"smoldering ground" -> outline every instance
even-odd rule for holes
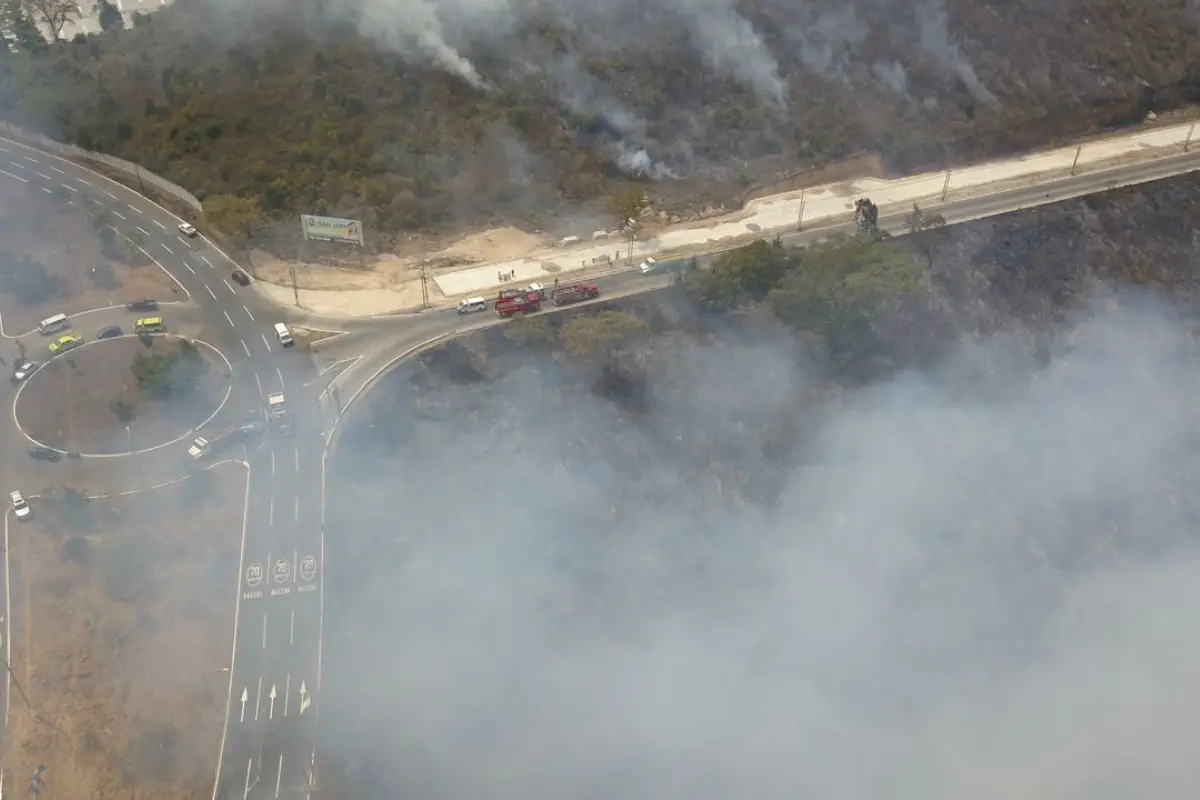
[[[656,344],[637,359],[650,384],[638,412],[598,398],[568,370],[536,362],[488,384],[385,382],[369,429],[348,432],[331,476],[329,667],[322,717],[326,779],[378,797],[485,798],[730,798],[1183,797],[1200,779],[1190,743],[1200,731],[1195,613],[1199,573],[1195,348],[1175,311],[1154,298],[1121,294],[1119,304],[1097,300],[1061,325],[1046,362],[1028,358],[1023,335],[1000,335],[961,349],[934,370],[905,374],[828,402],[803,402],[825,379],[787,343]],[[781,466],[762,454],[780,421],[802,413],[809,432]],[[773,503],[746,500],[771,475],[779,478]]]

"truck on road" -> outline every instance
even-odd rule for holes
[[[495,302],[494,309],[497,315],[502,318],[509,317],[519,313],[524,314],[532,313],[540,310],[541,298],[537,292],[523,291],[517,296],[509,297],[502,297]]]
[[[569,286],[554,289],[551,293],[551,300],[555,306],[561,306],[596,298],[599,294],[599,289],[595,284],[587,283],[576,283]]]
[[[239,425],[223,429],[215,434],[210,434],[206,437],[201,435],[194,439],[188,450],[188,455],[193,459],[198,460],[207,456],[214,455],[226,446],[236,440],[240,431]]]
[[[281,436],[291,436],[294,432],[293,416],[288,409],[283,392],[276,392],[267,395],[267,417],[276,433]]]

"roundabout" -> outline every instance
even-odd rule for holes
[[[224,355],[212,344],[167,333],[150,336],[127,336],[89,342],[45,362],[20,386],[13,401],[13,421],[29,443],[81,458],[112,458],[162,449],[183,441],[214,419],[228,401],[232,388],[232,367]]]

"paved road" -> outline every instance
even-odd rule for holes
[[[183,330],[220,348],[232,364],[234,384],[229,407],[236,413],[264,407],[266,393],[283,390],[294,418],[294,437],[269,436],[264,447],[247,454],[250,473],[234,639],[226,734],[221,744],[217,789],[233,798],[280,797],[308,790],[313,757],[321,639],[320,598],[322,425],[314,398],[303,386],[314,378],[312,359],[299,348],[283,349],[271,327],[287,315],[252,289],[239,287],[229,279],[235,264],[203,237],[188,238],[178,233],[178,218],[137,193],[74,164],[9,141],[0,141],[0,179],[50,193],[65,187],[75,205],[92,212],[105,212],[117,233],[134,239],[145,255],[169,273],[179,285],[160,312],[170,329]],[[74,327],[89,338],[103,325],[118,323],[128,330],[137,314],[111,308],[73,317]],[[35,334],[24,337],[29,355],[38,360],[46,341]],[[165,457],[181,460],[187,444],[182,444]],[[4,331],[10,337],[26,332]]]
[[[177,304],[162,312],[169,325],[198,326],[206,340],[221,348],[234,366],[234,407],[261,408],[263,394],[283,387],[295,416],[295,437],[274,439],[247,457],[251,468],[241,560],[227,721],[213,797],[269,798],[306,795],[313,783],[316,714],[320,690],[322,615],[324,437],[338,410],[363,393],[386,367],[429,340],[502,322],[489,315],[462,318],[452,311],[359,320],[339,325],[349,332],[312,348],[319,364],[347,367],[315,375],[312,360],[298,351],[282,351],[273,341],[271,323],[290,314],[252,291],[238,289],[227,278],[234,265],[208,241],[178,236],[178,219],[138,194],[80,167],[13,142],[0,141],[0,178],[51,193],[63,185],[79,207],[107,211],[117,232],[137,239],[144,252],[178,281]],[[1200,167],[1200,150],[1147,164],[1136,164],[945,203],[923,200],[922,206],[955,222],[1004,213],[1130,184],[1189,172]],[[670,279],[627,271],[599,279],[604,299],[662,289]],[[852,228],[848,222],[783,235],[786,242],[801,244]],[[131,317],[120,309],[86,314],[86,325],[98,327],[119,319],[128,325]],[[907,208],[884,208],[880,228],[899,234]],[[337,377],[338,400],[321,406],[315,397]]]

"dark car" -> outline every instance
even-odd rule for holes
[[[247,286],[251,282],[249,277],[243,270],[234,270],[231,275],[232,279],[241,286]]]
[[[262,434],[265,430],[265,424],[260,420],[256,419],[245,422],[241,425],[239,430],[242,437],[248,439]]]
[[[110,325],[101,328],[97,335],[97,339],[103,339],[116,338],[122,336],[123,332],[120,326],[116,325]]]
[[[31,446],[28,451],[29,455],[34,459],[53,462],[61,460],[61,453],[51,448],[42,446]]]
[[[127,307],[129,311],[152,311],[158,309],[158,301],[151,299],[139,299],[128,303]]]

